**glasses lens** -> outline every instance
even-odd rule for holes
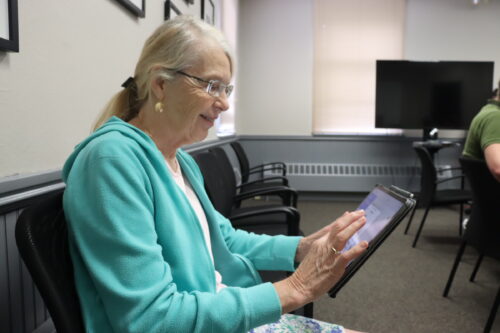
[[[219,97],[221,92],[221,83],[218,81],[212,80],[214,81],[210,81],[210,82],[207,88],[208,88],[207,90],[209,94],[215,97]]]
[[[225,92],[227,99],[231,94],[233,89],[233,85],[227,85],[223,84],[219,81],[215,80],[212,80],[207,87],[207,92],[212,96],[217,97],[221,96],[222,93]]]

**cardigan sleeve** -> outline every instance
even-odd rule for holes
[[[222,233],[226,243],[231,252],[240,254],[250,259],[258,270],[276,270],[295,271],[295,264],[294,260],[296,252],[301,236],[287,236],[281,235],[273,236],[257,234],[238,229],[233,228],[229,220],[216,211],[215,211],[219,224]]]
[[[74,165],[68,178],[64,202],[64,208],[68,221],[71,241],[78,252],[78,261],[83,266],[75,269],[76,273],[86,275],[77,277],[77,286],[80,298],[84,298],[82,305],[85,318],[105,316],[114,332],[246,332],[250,329],[280,319],[281,307],[273,285],[268,283],[248,288],[229,287],[218,293],[178,291],[168,262],[163,259],[161,246],[157,242],[154,217],[154,208],[147,176],[142,167],[139,159],[128,156],[110,154],[84,158]],[[244,253],[252,254],[247,243]],[[82,285],[90,288],[81,289]]]

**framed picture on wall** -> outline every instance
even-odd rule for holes
[[[179,9],[175,6],[171,0],[167,0],[165,1],[164,10],[164,20],[168,20],[173,18],[177,16],[182,14]]]
[[[210,24],[215,24],[215,8],[214,4],[212,0],[201,0],[201,18],[206,22]]]
[[[123,5],[126,9],[136,16],[143,18],[145,17],[145,0],[115,0],[118,2]]]
[[[0,0],[0,52],[3,51],[19,52],[19,38],[18,15],[18,4],[17,0]]]

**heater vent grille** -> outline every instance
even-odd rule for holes
[[[415,166],[403,165],[386,165],[364,164],[342,164],[320,163],[303,163],[287,162],[287,175],[292,176],[347,176],[345,177],[354,176],[397,176],[406,177],[420,174],[420,168]],[[273,171],[268,174],[277,174],[277,171]]]

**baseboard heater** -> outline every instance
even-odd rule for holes
[[[292,162],[285,162],[287,169],[287,175],[292,186],[297,189],[303,191],[330,191],[353,192],[367,192],[377,183],[388,185],[394,184],[410,190],[416,191],[419,189],[421,168],[420,170],[420,165],[386,164],[360,164],[338,163],[314,163]],[[279,174],[279,171],[266,171],[266,176],[274,176]],[[438,178],[451,176],[451,171],[446,171],[439,175]],[[439,168],[448,167],[450,165],[440,165]]]

